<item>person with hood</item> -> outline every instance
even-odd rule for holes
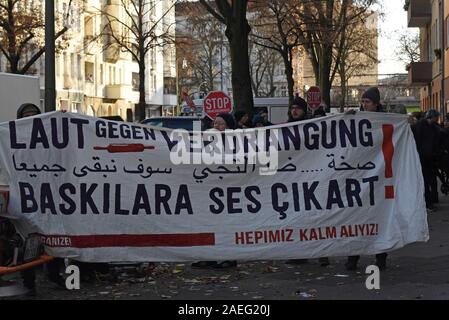
[[[439,112],[431,108],[425,115],[425,117],[417,122],[412,128],[418,152],[420,158],[425,189],[425,196],[426,206],[429,212],[435,211],[434,204],[438,202],[437,178],[436,173],[436,158],[440,152],[441,130],[437,123],[440,116]]]
[[[377,87],[372,87],[366,90],[362,96],[362,100],[361,111],[372,112],[383,112],[383,108],[380,101],[380,93]],[[387,253],[380,253],[375,255],[376,259],[375,265],[381,270],[386,269],[387,265],[386,266]],[[345,265],[346,269],[352,271],[357,269],[357,264],[361,256],[357,255],[355,256],[349,256]],[[346,114],[354,114],[354,111],[350,111]]]

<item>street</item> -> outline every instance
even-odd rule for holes
[[[388,258],[388,269],[380,274],[380,290],[368,290],[365,286],[366,277],[365,267],[375,261],[373,256],[360,257],[359,268],[356,272],[349,272],[344,269],[345,257],[331,258],[331,266],[320,267],[317,260],[311,260],[305,265],[288,265],[283,261],[240,262],[237,268],[226,270],[212,270],[192,269],[189,263],[160,263],[139,272],[131,268],[119,270],[116,280],[99,275],[94,283],[81,283],[81,289],[72,291],[58,289],[45,278],[42,269],[38,273],[37,292],[35,297],[21,296],[13,299],[90,299],[123,300],[131,299],[168,300],[265,300],[358,299],[374,300],[389,299],[449,299],[449,197],[440,195],[440,203],[437,211],[429,215],[430,242],[413,244],[391,253]]]

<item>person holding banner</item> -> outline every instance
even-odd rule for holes
[[[232,130],[236,129],[236,122],[233,115],[229,113],[221,113],[217,115],[214,121],[213,128],[219,131]],[[238,262],[234,260],[227,260],[219,262],[215,261],[199,261],[191,264],[191,268],[202,268],[200,269],[213,268],[222,269],[236,267]]]
[[[362,101],[361,111],[372,112],[383,112],[383,108],[380,102],[380,93],[377,87],[370,87],[362,96]],[[381,270],[385,270],[387,266],[386,263],[387,253],[380,253],[375,255],[376,259],[375,265]],[[357,254],[356,256],[349,256],[345,265],[346,269],[349,271],[353,271],[357,269],[357,265],[360,258]],[[349,111],[345,114],[354,114],[356,111]]]
[[[288,114],[288,122],[294,122],[306,120],[308,118],[307,114],[308,108],[308,103],[297,94],[292,104],[289,109]],[[308,259],[291,259],[286,261],[286,264],[299,265],[308,263]],[[328,257],[323,257],[319,259],[319,264],[324,267],[330,264]],[[327,114],[320,112],[318,112],[312,116],[312,118],[324,116]]]
[[[60,265],[62,264],[63,260],[59,258],[55,258],[47,264],[48,279],[56,284],[60,287],[65,288],[65,281],[59,273]],[[36,290],[35,281],[36,277],[35,268],[31,268],[23,271],[21,273],[23,280],[24,287],[30,290],[28,295],[36,295]],[[17,119],[21,119],[27,117],[29,117],[41,114],[40,109],[36,105],[29,103],[25,103],[18,108],[17,113]]]

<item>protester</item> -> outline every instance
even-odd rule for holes
[[[434,204],[438,203],[438,198],[436,166],[437,155],[440,153],[440,127],[436,124],[441,114],[432,108],[426,113],[424,118],[418,121],[418,123],[413,127],[413,131],[418,152],[420,158],[425,188],[425,196],[426,206],[429,212],[433,212],[435,209]]]
[[[312,111],[311,116],[311,118],[316,118],[325,117],[326,115],[326,113],[324,109],[324,106],[321,106],[317,109]]]
[[[293,122],[305,120],[307,119],[307,110],[308,106],[306,101],[297,95],[289,109],[288,114],[288,122]]]
[[[256,128],[260,127],[264,127],[266,122],[265,123],[265,119],[260,115],[255,115],[252,120],[252,127]]]
[[[236,128],[241,129],[250,128],[249,119],[249,115],[247,112],[243,111],[238,111],[236,112],[235,112],[234,116],[236,123]]]
[[[383,108],[380,102],[380,93],[377,87],[372,87],[365,91],[365,92],[362,96],[362,103],[361,110],[368,112],[383,112]],[[387,266],[386,263],[387,253],[380,253],[375,255],[376,259],[375,265],[381,270],[385,270]],[[345,265],[347,270],[357,270],[357,264],[361,256],[357,255],[355,256],[349,256]]]
[[[296,95],[294,100],[288,111],[288,122],[294,122],[306,120],[308,118],[307,114],[308,106],[307,102],[298,95]],[[296,265],[308,263],[308,259],[291,259],[286,261],[287,264],[294,264]],[[323,258],[319,258],[319,262],[322,267],[326,266],[330,264],[329,259],[325,257]],[[325,116],[324,110],[316,112],[316,117],[319,117],[323,115]]]
[[[55,283],[59,286],[64,286],[65,288],[65,283],[63,279],[59,274],[59,268],[62,259],[56,258],[47,264],[48,276],[49,280]],[[36,277],[36,272],[35,268],[30,268],[21,272],[23,283],[25,288],[29,289],[29,295],[36,295],[36,287],[35,283]],[[40,109],[35,105],[31,103],[25,103],[20,106],[17,111],[17,119],[21,119],[27,117],[29,117],[41,114]]]
[[[234,118],[232,114],[228,113],[221,113],[217,115],[214,121],[214,126],[213,124],[214,129],[219,131],[232,130],[236,128],[236,123]],[[202,261],[196,262],[191,264],[192,268],[217,268],[222,269],[236,267],[237,265],[237,261],[232,260],[227,260],[219,262],[215,261]]]
[[[264,119],[263,127],[264,126],[269,126],[273,125],[269,120],[268,110],[266,108],[262,108],[261,111],[260,110],[258,114]]]

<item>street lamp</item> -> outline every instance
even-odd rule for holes
[[[54,0],[45,0],[45,108],[44,106],[46,112],[55,111],[56,109],[56,97],[55,74],[55,13]]]

